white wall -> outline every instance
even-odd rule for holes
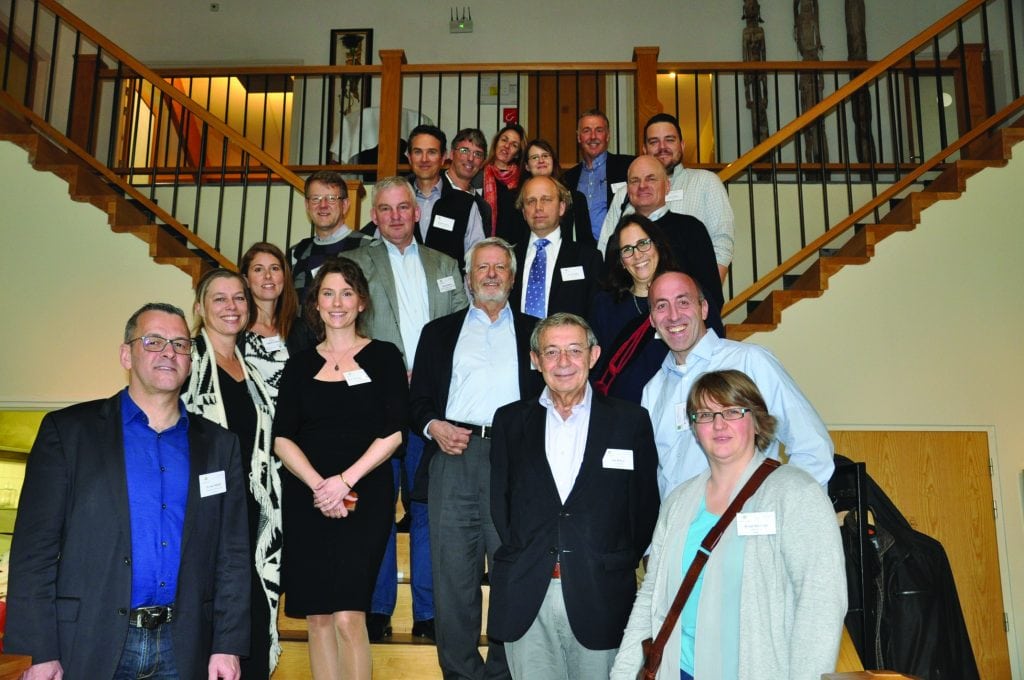
[[[1024,526],[1020,477],[1024,466],[1024,422],[1021,393],[1024,382],[1024,303],[1020,297],[1024,288],[1024,230],[1020,229],[1024,206],[1024,145],[1017,145],[1015,158],[1005,169],[990,169],[970,179],[967,193],[958,200],[940,203],[925,211],[916,231],[892,235],[877,247],[875,257],[867,266],[847,267],[829,281],[829,290],[820,299],[804,300],[785,311],[779,330],[749,339],[772,349],[795,377],[832,430],[847,425],[930,429],[952,427],[990,428],[994,429],[995,496],[1001,500],[997,525],[1000,532],[1004,598],[1011,616],[1011,661],[1018,658],[1024,639]]]
[[[0,316],[4,321],[0,326],[0,408],[32,407],[41,408],[108,396],[127,383],[117,357],[125,323],[132,312],[149,301],[164,301],[181,306],[191,319],[191,277],[171,266],[155,264],[148,254],[148,244],[129,234],[114,234],[106,222],[106,214],[91,205],[67,200],[68,184],[51,173],[38,172],[28,164],[26,151],[9,142],[0,142],[0,203],[3,207],[3,227],[0,240]]]

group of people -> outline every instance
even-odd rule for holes
[[[287,614],[308,621],[310,665],[314,678],[370,678],[370,642],[390,635],[396,588],[395,507],[400,493],[409,518],[414,634],[435,640],[444,678],[633,678],[639,669],[642,639],[655,637],[703,537],[764,458],[789,457],[750,498],[715,549],[669,640],[659,678],[816,678],[834,665],[847,598],[838,526],[822,487],[833,473],[831,438],[812,406],[770,351],[724,338],[722,283],[731,261],[733,223],[725,190],[713,174],[682,167],[683,139],[677,119],[658,113],[644,127],[643,154],[635,158],[608,153],[609,119],[596,109],[579,116],[580,163],[563,174],[552,145],[508,124],[489,146],[479,129],[461,130],[451,144],[436,126],[418,126],[408,136],[409,177],[381,178],[372,189],[371,222],[358,231],[345,225],[349,192],[340,174],[322,170],[306,179],[305,202],[314,233],[285,252],[269,242],[253,244],[236,272],[212,269],[196,285],[191,332],[180,308],[148,303],[129,318],[120,351],[129,386],[114,397],[48,414],[30,455],[11,554],[7,649],[34,657],[26,678],[270,678],[280,655],[276,624],[282,592]],[[490,584],[486,658],[479,653],[483,582]],[[636,570],[643,562],[647,572],[638,592]]]

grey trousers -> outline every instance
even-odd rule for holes
[[[491,560],[500,543],[490,515],[490,441],[473,435],[463,455],[452,456],[439,451],[432,456],[429,469],[428,510],[434,588],[436,641],[439,661],[445,680],[502,680],[511,678],[501,642],[489,642],[486,663],[478,651],[482,619],[482,598],[481,585],[486,560]]]

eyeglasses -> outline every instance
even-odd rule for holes
[[[190,355],[193,345],[192,339],[182,338],[167,339],[157,335],[145,335],[129,340],[127,344],[131,344],[137,341],[141,341],[143,349],[150,352],[162,352],[169,343],[172,347],[174,353],[181,355]]]
[[[307,201],[313,205],[318,205],[324,200],[329,205],[335,205],[344,197],[337,195],[328,195],[322,196],[316,195],[307,197]]]
[[[576,345],[565,348],[556,348],[552,347],[544,350],[540,353],[541,357],[547,362],[557,362],[564,353],[570,360],[579,360],[583,358],[586,353],[586,349]]]
[[[478,150],[474,150],[467,147],[457,147],[455,151],[462,156],[471,156],[475,159],[479,160],[483,160],[485,156],[484,152]]]
[[[626,258],[632,256],[635,251],[646,252],[650,250],[653,244],[652,240],[649,238],[638,240],[635,244],[623,246],[619,250],[621,258]]]
[[[752,409],[743,407],[730,407],[718,412],[706,411],[697,411],[690,414],[690,420],[695,423],[702,424],[712,423],[716,416],[720,416],[727,421],[736,421],[741,419]]]
[[[536,162],[543,159],[546,160],[550,160],[552,157],[551,153],[543,152],[541,153],[533,154],[528,156],[527,160],[531,162]]]

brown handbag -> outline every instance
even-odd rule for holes
[[[643,663],[637,675],[637,680],[654,680],[661,665],[665,645],[697,580],[711,553],[726,529],[747,500],[752,496],[769,474],[781,465],[778,461],[766,458],[748,480],[717,522],[704,538],[683,580],[656,638],[648,638],[642,641]]]

